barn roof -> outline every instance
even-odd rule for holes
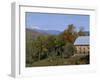
[[[89,36],[81,36],[79,37],[75,40],[74,45],[89,45]]]

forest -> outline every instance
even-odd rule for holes
[[[74,42],[78,36],[84,36],[86,35],[84,31],[84,29],[82,26],[79,31],[77,31],[75,26],[72,24],[68,24],[70,25],[66,26],[66,29],[62,32],[57,35],[44,34],[38,33],[35,32],[34,35],[32,31],[28,31],[28,33],[26,30],[26,67],[44,66],[50,66],[65,65],[69,65],[84,64],[88,63],[88,58],[90,57],[86,56],[81,58],[70,58],[76,53],[76,49],[74,45]]]

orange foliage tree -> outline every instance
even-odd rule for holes
[[[77,37],[77,32],[75,30],[75,26],[73,24],[69,24],[71,25],[68,25],[68,28],[64,30],[63,35],[64,40],[68,40],[66,41],[73,43]]]

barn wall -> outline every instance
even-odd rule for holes
[[[90,45],[76,45],[77,54],[82,54],[82,53],[86,54],[89,53],[89,49],[90,51],[89,46]]]

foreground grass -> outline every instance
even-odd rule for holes
[[[35,67],[39,66],[37,67],[46,66],[56,66],[60,65],[58,66],[63,65],[78,65],[82,64],[80,65],[85,64],[89,64],[89,55],[76,55],[72,56],[68,58],[62,58],[58,56],[58,57],[51,58],[47,58],[39,61],[37,61],[29,65],[29,64],[25,66],[28,67]]]

